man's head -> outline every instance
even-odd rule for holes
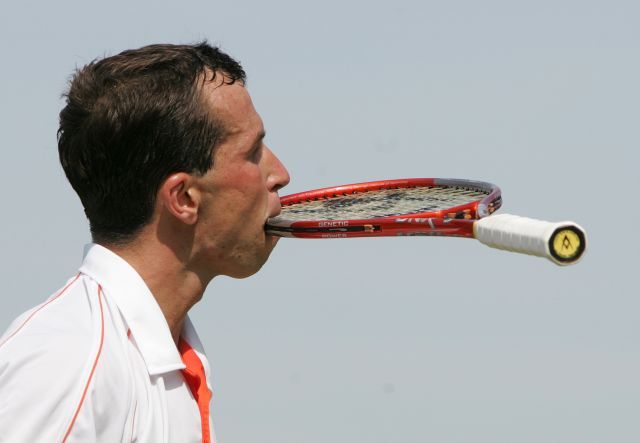
[[[152,45],[93,62],[76,72],[71,82],[67,97],[67,104],[60,114],[58,137],[60,159],[68,179],[82,201],[95,242],[113,245],[125,245],[136,239],[142,231],[155,223],[155,235],[169,243],[176,239],[161,237],[191,238],[191,245],[181,245],[191,257],[216,261],[216,265],[243,260],[237,244],[247,243],[247,235],[253,236],[253,243],[244,248],[265,248],[252,259],[255,263],[233,266],[222,273],[237,276],[249,275],[257,270],[275,244],[274,240],[248,225],[243,235],[227,226],[241,216],[251,218],[252,224],[279,211],[276,191],[288,182],[286,170],[262,142],[262,123],[244,87],[245,73],[237,62],[216,48],[203,43],[196,45]],[[246,144],[255,151],[243,162],[237,157]],[[226,239],[215,237],[204,229],[226,232]],[[260,240],[268,246],[254,244]]]

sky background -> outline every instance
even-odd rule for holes
[[[406,177],[454,177],[488,181],[502,186],[505,212],[552,220],[574,219],[589,232],[589,251],[580,264],[562,269],[545,260],[498,251],[465,239],[415,238],[328,240],[282,240],[261,272],[247,280],[215,279],[192,314],[214,369],[214,421],[220,443],[338,443],[427,442],[449,443],[640,442],[640,342],[637,238],[640,130],[640,5],[632,1],[376,1],[156,2],[30,1],[3,3],[0,14],[0,147],[2,157],[0,223],[0,331],[16,316],[42,301],[77,271],[89,233],[83,212],[58,163],[55,134],[64,91],[71,72],[95,58],[152,43],[188,43],[207,38],[241,61],[248,73],[250,94],[267,127],[267,142],[291,172],[292,182],[281,194],[353,182]]]

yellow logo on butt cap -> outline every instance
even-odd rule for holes
[[[563,229],[555,233],[551,243],[553,248],[553,252],[561,259],[571,259],[578,253],[581,251],[581,239],[575,231],[571,229]]]

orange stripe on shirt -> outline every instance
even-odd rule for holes
[[[81,273],[78,273],[74,279],[70,282],[55,296],[42,305],[29,315],[19,327],[3,341],[0,344],[0,348],[6,343],[22,329],[37,313],[49,304],[57,299],[63,295],[66,291],[79,277]]]
[[[66,442],[71,432],[81,408],[84,401],[93,376],[102,350],[104,339],[104,314],[102,302],[102,288],[99,284],[98,289],[98,298],[100,310],[101,320],[101,334],[99,348],[96,356],[88,379],[85,385],[82,396],[62,441],[62,443]]]
[[[187,342],[180,337],[178,347],[182,360],[187,368],[181,371],[188,386],[197,403],[201,418],[202,438],[202,443],[210,443],[209,412],[209,406],[211,398],[211,393],[208,388],[206,381],[206,377],[202,362],[193,349]]]

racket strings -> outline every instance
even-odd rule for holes
[[[334,220],[365,219],[443,210],[477,201],[487,196],[490,192],[479,189],[459,187],[436,186],[428,187],[423,187],[383,189],[344,195],[331,196],[316,200],[299,202],[284,206],[279,218],[295,221],[314,220]]]

